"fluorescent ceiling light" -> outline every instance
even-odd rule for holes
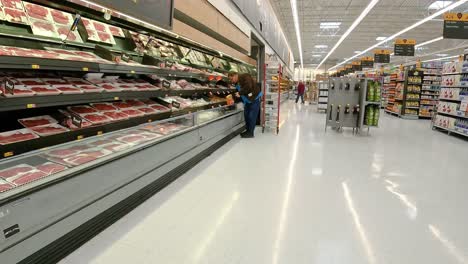
[[[428,9],[433,10],[438,10],[448,6],[449,5],[453,3],[453,1],[436,1],[432,3],[428,8]]]
[[[458,55],[454,55],[456,56],[452,56],[440,58],[427,60],[421,61],[424,62],[428,62],[435,61],[446,60],[454,58],[458,58],[460,56]]]
[[[341,23],[342,22],[321,22],[320,24],[320,28],[323,29],[338,29],[340,27]]]
[[[386,39],[386,37],[377,37],[376,39],[377,41],[381,41]]]
[[[465,4],[468,0],[460,0],[456,2],[447,7],[440,10],[431,15],[426,17],[423,19],[404,29],[398,32],[384,40],[370,47],[359,54],[356,55],[343,62],[336,65],[328,70],[332,70],[342,65],[348,61],[358,57],[378,47],[386,42],[391,40],[417,27],[445,13],[446,12],[451,10],[461,5]]]
[[[303,68],[303,59],[302,48],[301,37],[301,33],[299,25],[298,13],[297,8],[297,1],[295,0],[290,0],[290,1],[292,12],[294,23],[297,40],[298,44],[299,54],[301,64],[301,68]]]
[[[335,45],[319,64],[316,69],[317,70],[339,46],[346,38],[360,23],[379,1],[380,0],[372,0],[369,4],[363,11],[359,16],[348,29],[338,41]]]
[[[436,56],[441,57],[445,57],[449,55],[450,54],[436,54]]]
[[[439,37],[434,39],[415,45],[416,49],[417,48],[433,43],[439,41],[443,39],[443,37]]]
[[[361,51],[354,51],[355,54],[361,53]]]
[[[312,57],[322,57],[322,55],[317,54],[313,54],[315,55],[312,55]]]
[[[315,45],[315,48],[322,49],[328,48],[328,45]]]

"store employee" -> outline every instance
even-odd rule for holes
[[[253,138],[257,119],[260,109],[260,101],[263,94],[262,93],[260,87],[256,84],[254,80],[250,74],[239,74],[235,72],[231,72],[229,75],[230,82],[235,85],[237,90],[236,96],[241,98],[244,105],[244,114],[246,125],[246,132],[241,133],[241,137],[246,138]]]

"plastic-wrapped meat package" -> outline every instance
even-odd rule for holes
[[[16,130],[0,133],[0,145],[5,145],[20,142],[35,139],[39,137],[30,130],[25,128],[26,129],[22,129]]]
[[[96,109],[86,105],[82,105],[80,106],[74,106],[68,107],[68,110],[75,113],[80,115],[83,114],[97,113],[98,111]]]
[[[27,16],[25,12],[21,10],[10,8],[3,8],[4,12],[6,21],[13,23],[29,25],[29,22]]]
[[[82,89],[85,93],[94,92],[101,92],[105,89],[104,88],[92,85],[77,85],[78,88]]]
[[[134,107],[137,107],[146,106],[146,104],[139,100],[135,99],[131,100],[127,100],[124,102]]]
[[[96,21],[91,21],[93,26],[96,31],[108,33],[110,32],[107,25],[103,23]]]
[[[81,116],[93,124],[96,125],[112,122],[112,119],[111,119],[105,115],[98,113],[93,113],[89,114],[81,114]]]
[[[11,8],[20,10],[24,10],[23,5],[21,0],[1,0],[3,7]]]
[[[49,9],[40,5],[38,5],[26,2],[23,2],[27,13],[30,18],[38,19],[42,20],[46,20],[52,22],[52,17]]]
[[[4,94],[5,97],[23,97],[34,96],[35,94],[35,92],[31,91],[31,90],[24,87],[20,87],[16,86],[13,91],[13,94],[7,93]]]
[[[35,95],[57,95],[61,94],[61,91],[57,89],[50,86],[46,86],[45,85],[41,86],[32,86],[28,88],[37,94]]]
[[[36,169],[48,175],[52,175],[63,171],[69,168],[66,168],[68,167],[59,164],[50,162],[46,162],[46,163],[36,166]]]
[[[44,116],[40,116],[28,118],[19,119],[18,122],[22,125],[27,128],[38,126],[40,126],[54,124],[59,123],[55,119],[48,115],[42,115]]]
[[[50,125],[37,126],[29,128],[33,131],[33,132],[42,137],[52,135],[68,132],[69,130],[66,128],[58,124],[48,124]]]
[[[186,88],[188,89],[190,85],[189,82],[183,79],[179,80],[178,79],[177,83],[182,89],[186,89]]]
[[[90,83],[89,82],[85,80],[80,78],[68,77],[64,77],[65,80],[71,84],[76,85],[90,85]]]
[[[74,20],[72,15],[71,14],[60,11],[59,10],[51,9],[50,12],[54,23],[61,25],[67,26],[71,26]]]
[[[58,78],[42,78],[41,81],[46,84],[49,85],[53,85],[51,86],[58,85],[66,85],[69,83],[66,80]]]
[[[122,88],[120,88],[114,85],[110,84],[106,83],[108,84],[99,84],[98,86],[103,88],[104,89],[106,90],[104,91],[113,92],[117,92],[122,91]]]
[[[83,43],[83,41],[81,38],[81,37],[77,31],[70,31],[70,26],[68,26],[56,25],[57,32],[61,40],[70,41],[76,42]]]
[[[159,104],[154,104],[149,106],[159,112],[166,112],[171,110],[169,108]]]
[[[29,165],[25,164],[21,164],[16,166],[1,170],[0,173],[0,178],[6,179],[7,178],[12,177],[35,170],[35,168]]]
[[[103,149],[113,152],[117,152],[122,151],[131,147],[132,146],[124,143],[118,142],[115,142],[102,146]]]
[[[89,105],[93,106],[92,107],[100,111],[115,111],[118,109],[115,107],[110,103],[93,103]]]
[[[149,106],[157,104],[156,102],[150,99],[141,99],[140,101],[144,103],[144,104]]]
[[[158,112],[154,109],[150,107],[140,107],[136,109],[138,110],[145,113],[147,115],[156,113]]]
[[[149,84],[138,84],[134,86],[139,90],[160,90],[160,88],[156,86],[152,85],[148,83]]]
[[[117,140],[127,144],[136,145],[138,145],[148,141],[149,139],[140,133],[141,134],[131,134],[123,135],[115,139],[117,139]]]
[[[123,90],[130,91],[136,91],[137,89],[134,84],[120,84],[121,85],[117,86]]]
[[[131,117],[140,117],[145,115],[145,113],[141,111],[134,109],[125,109],[121,111],[121,112],[126,114]]]
[[[88,150],[78,153],[80,154],[72,155],[62,159],[58,158],[52,160],[66,165],[76,166],[84,164],[98,159],[106,156],[112,154],[112,152],[104,149],[88,149]]]
[[[62,92],[62,94],[80,94],[84,92],[79,88],[76,87],[72,85],[63,85],[61,86],[54,86],[56,89]]]
[[[6,180],[13,183],[17,185],[21,185],[29,183],[44,177],[48,176],[47,174],[41,171],[35,169],[35,170],[12,177],[6,178]]]
[[[0,20],[6,20],[4,12],[2,7],[0,5]],[[1,56],[1,52],[0,54]]]
[[[16,80],[18,81],[17,85],[20,84],[32,86],[33,85],[45,85],[44,81],[38,78],[17,78]]]
[[[3,192],[4,192],[14,187],[15,186],[5,180],[0,178],[0,193]]]
[[[54,38],[59,38],[59,36],[56,28],[54,24],[50,22],[42,20],[30,19],[32,31],[33,31],[33,34],[41,36],[49,37]]]
[[[124,38],[126,37],[122,29],[121,28],[110,25],[108,25],[108,27],[112,35],[118,37]]]
[[[116,102],[112,103],[112,104],[119,109],[129,109],[130,107],[130,110],[133,106],[130,104],[126,102]]]
[[[107,111],[109,112],[104,112],[103,114],[115,121],[125,120],[126,119],[130,118],[130,116],[125,113],[124,113],[120,111]]]
[[[46,153],[46,156],[51,157],[57,158],[61,158],[71,156],[79,153],[80,151],[75,149],[69,148],[64,148],[62,149],[58,149],[52,150]]]

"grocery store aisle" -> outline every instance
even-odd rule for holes
[[[466,165],[468,154],[468,146],[466,141],[431,130],[428,121],[401,120],[382,113],[381,128],[371,130],[371,136],[354,136],[348,131],[337,133],[331,130],[324,132],[324,114],[317,113],[314,106],[304,106],[285,103],[285,113],[289,115],[278,136],[270,134],[259,135],[253,140],[234,139],[168,187],[62,261],[67,264],[96,263],[130,263],[277,264],[282,263],[365,264],[412,264],[416,263],[435,264],[468,263],[468,238],[467,234],[468,210],[464,203],[468,200],[468,181]]]

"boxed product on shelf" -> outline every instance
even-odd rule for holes
[[[444,74],[458,73],[462,72],[462,67],[463,63],[459,62],[448,62],[450,63],[446,63],[443,65],[442,74]]]
[[[125,34],[121,28],[115,26],[109,25],[108,26],[109,30],[113,36],[118,37],[124,38],[126,37]]]
[[[459,104],[450,102],[446,102],[440,101],[437,106],[437,111],[443,113],[456,115],[459,107]]]
[[[48,115],[42,115],[44,116],[40,116],[28,118],[19,119],[18,122],[26,128],[30,128],[31,127],[47,125],[54,124],[58,123],[58,121],[52,117]]]
[[[21,129],[10,131],[0,133],[0,145],[5,145],[29,140],[38,138],[38,136],[30,130],[26,128],[22,129]]]
[[[114,111],[118,110],[117,108],[110,103],[93,103],[89,104],[95,109],[97,109],[99,111]]]
[[[459,88],[441,88],[441,91],[439,97],[441,99],[458,100],[460,97],[460,93],[461,89]]]
[[[461,102],[460,107],[460,111],[465,112],[467,112],[468,114],[468,98],[462,101]]]
[[[434,122],[435,125],[443,128],[450,129],[454,129],[455,127],[456,118],[439,115],[437,115]]]
[[[447,76],[443,76],[442,79],[441,85],[444,86],[448,86],[448,87],[452,86],[457,87],[455,86],[460,86],[460,80],[461,76],[459,75],[445,75]]]

